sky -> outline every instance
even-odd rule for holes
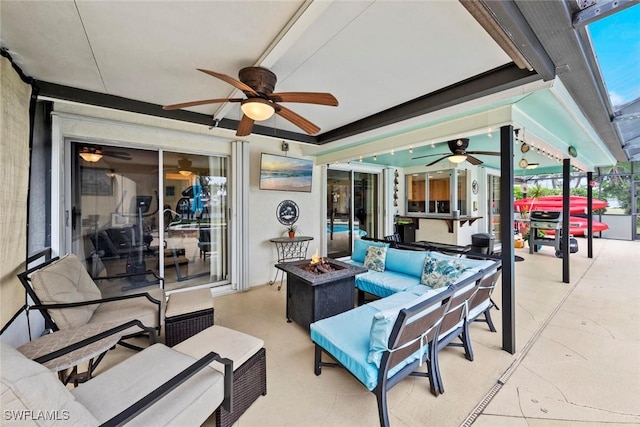
[[[622,106],[640,97],[640,4],[639,4],[590,24],[588,28],[605,83],[614,108]]]

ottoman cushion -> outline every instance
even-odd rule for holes
[[[212,350],[224,357],[233,360],[233,366],[235,370],[248,360],[264,346],[264,341],[260,339],[247,334],[218,325],[214,325],[202,331],[190,338],[174,346],[173,349],[196,358],[200,358]],[[210,366],[219,371],[224,373],[224,366],[214,361]]]

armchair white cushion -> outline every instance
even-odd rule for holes
[[[59,329],[65,329],[77,327],[90,323],[124,323],[131,320],[140,320],[145,326],[159,329],[164,321],[166,298],[164,291],[159,288],[142,291],[160,303],[160,307],[144,296],[104,302],[77,307],[58,309],[46,309]],[[102,293],[75,254],[68,254],[32,273],[30,280],[35,293],[43,305],[54,304],[83,302],[103,299]]]

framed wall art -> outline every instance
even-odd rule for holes
[[[113,181],[111,176],[111,170],[100,168],[92,168],[80,167],[81,183],[81,194],[86,195],[109,196],[113,195]]]
[[[295,191],[298,192],[311,192],[313,168],[313,161],[264,153],[262,153],[260,167],[260,183],[259,188],[263,190]]]

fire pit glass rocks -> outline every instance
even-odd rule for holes
[[[369,271],[365,268],[328,258],[323,259],[314,255],[312,260],[295,261],[275,264],[277,268],[287,273],[287,301],[286,312],[287,320],[296,322],[308,330],[310,324],[318,320],[335,315],[354,308],[355,302],[355,275]]]

